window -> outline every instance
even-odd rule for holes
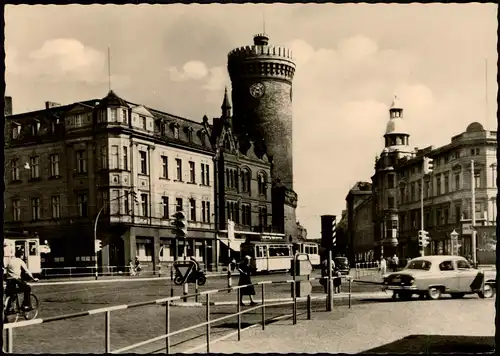
[[[15,124],[14,124],[12,128],[12,139],[17,139],[19,137],[21,130],[21,125]]]
[[[137,255],[139,259],[139,261],[144,262],[148,262],[152,261],[153,251],[153,245],[150,243],[138,243],[136,244],[137,248]]]
[[[440,226],[442,224],[441,217],[441,211],[439,208],[436,212],[436,225]]]
[[[170,215],[169,212],[169,197],[163,196],[162,199],[163,213],[163,217],[164,219],[168,219]]]
[[[176,161],[176,171],[177,175],[176,180],[178,181],[182,181],[182,160],[177,158]]]
[[[449,175],[447,174],[445,174],[444,179],[444,192],[445,194],[449,193]]]
[[[112,190],[111,195],[112,193],[109,203],[111,206],[111,214],[114,215],[119,215],[120,213],[120,199],[121,199],[119,190]]]
[[[33,136],[37,135],[39,131],[40,127],[40,122],[38,120],[34,120],[36,121],[31,125],[32,133]]]
[[[439,176],[437,177],[436,178],[436,195],[440,195],[441,193],[441,177]]]
[[[100,205],[104,206],[103,211],[106,215],[109,211],[108,191],[101,191],[100,194]]]
[[[468,261],[464,260],[458,260],[456,261],[457,267],[457,269],[470,269],[472,268]]]
[[[140,155],[140,168],[141,174],[147,174],[147,152],[145,151],[139,151]]]
[[[236,202],[227,202],[226,209],[227,207],[227,214],[228,218],[236,223],[239,223],[239,210],[238,203]]]
[[[109,121],[116,122],[117,120],[117,110],[116,108],[112,108],[111,111],[111,120]]]
[[[210,211],[210,202],[208,201],[202,201],[202,221],[205,223],[210,223],[211,218]]]
[[[32,219],[33,220],[39,220],[41,216],[40,198],[36,197],[37,198],[31,198]]]
[[[201,173],[202,183],[200,184],[208,186],[210,185],[210,166],[207,164],[203,164],[202,162],[201,167]]]
[[[76,150],[77,169],[77,173],[86,173],[87,169],[87,165],[86,161],[85,152],[84,150],[78,150],[77,152]]]
[[[148,195],[146,194],[141,194],[141,212],[142,216],[147,217],[148,215]]]
[[[410,187],[410,200],[413,201],[415,200],[415,182],[411,182]]]
[[[461,206],[455,206],[455,222],[458,223],[460,222],[461,218]]]
[[[241,171],[241,183],[242,191],[245,192],[249,193],[250,192],[251,184],[251,174],[249,170],[245,169]]]
[[[267,207],[259,207],[259,225],[263,227],[267,227]]]
[[[472,148],[470,151],[471,156],[476,156],[480,155],[480,148]]]
[[[190,199],[190,220],[192,221],[196,221],[196,201],[194,199]]]
[[[166,156],[161,156],[162,160],[162,174],[161,178],[169,179],[168,178],[168,157]]]
[[[147,128],[147,121],[146,117],[142,116],[140,116],[141,124],[142,127],[145,131]]]
[[[12,159],[11,164],[11,177],[12,181],[19,181],[20,179],[20,178],[19,159]]]
[[[127,111],[126,109],[122,109],[122,121],[123,123],[127,123]]]
[[[195,162],[191,161],[189,161],[190,177],[190,183],[195,183]]]
[[[123,199],[124,199],[124,209],[123,214],[126,215],[130,214],[129,199],[129,192],[125,192]]]
[[[51,177],[54,177],[59,176],[60,172],[59,171],[59,155],[57,154],[51,154],[50,157],[50,171]]]
[[[79,216],[82,217],[87,217],[88,213],[88,209],[87,196],[86,194],[79,194],[77,197],[77,201],[79,212]]]
[[[394,209],[395,207],[395,202],[394,197],[388,197],[388,208],[390,209]]]
[[[123,168],[124,170],[128,170],[128,148],[127,146],[123,146]]]
[[[251,226],[251,206],[248,204],[243,204],[242,207],[242,224],[247,226]]]
[[[201,185],[206,185],[205,182],[205,165],[203,162],[201,165]]]
[[[21,219],[21,210],[20,199],[13,199],[12,202],[13,220],[14,221],[20,221]]]
[[[475,218],[477,219],[481,219],[482,217],[482,203],[478,202],[476,202],[475,205]]]
[[[60,196],[52,196],[51,199],[52,217],[54,219],[60,218],[61,217],[60,210]]]
[[[188,128],[187,132],[188,142],[191,143],[192,143],[193,139],[193,132],[192,128]]]
[[[182,211],[183,209],[183,199],[181,198],[176,198],[176,212]]]
[[[454,271],[454,267],[452,261],[444,261],[439,264],[439,269],[442,271]]]
[[[111,160],[112,158],[111,165],[111,169],[119,169],[119,156],[118,147],[117,145],[113,145],[112,147],[111,145]]]
[[[448,208],[445,208],[443,211],[443,222],[444,224],[448,224],[449,220],[449,212]]]
[[[393,189],[395,186],[395,176],[393,174],[389,174],[388,177],[388,187],[389,189]]]
[[[460,173],[456,173],[454,174],[455,184],[455,189],[456,191],[460,190]]]
[[[474,184],[475,188],[480,188],[481,186],[480,174],[479,172],[475,172],[474,177]]]
[[[31,179],[39,178],[40,177],[39,172],[39,157],[37,156],[30,158],[30,167]]]
[[[173,128],[173,134],[175,139],[179,139],[179,130],[178,126],[175,125]]]
[[[101,168],[103,169],[107,169],[108,167],[108,163],[107,146],[102,144],[100,152],[101,154]]]
[[[425,180],[425,185],[424,194],[425,198],[429,198],[431,197],[431,193],[430,180],[426,181]]]
[[[259,195],[267,195],[267,178],[265,174],[261,173],[258,176],[258,191]]]

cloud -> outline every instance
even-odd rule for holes
[[[170,79],[176,82],[192,80],[199,80],[204,78],[207,76],[208,72],[207,66],[202,62],[197,60],[193,60],[185,63],[180,71],[175,67],[169,67],[168,70],[170,75]]]
[[[42,79],[50,81],[66,81],[101,82],[106,80],[105,70],[105,57],[104,53],[86,45],[75,39],[67,38],[59,38],[45,41],[41,47],[28,53],[27,56],[22,57],[14,50],[11,58],[7,60],[7,64],[10,68],[7,69],[10,73],[35,79]]]
[[[208,91],[221,93],[226,85],[228,87],[229,79],[226,68],[221,67],[214,67],[210,69],[209,77],[207,81],[203,88]]]

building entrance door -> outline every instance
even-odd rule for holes
[[[124,245],[124,241],[120,238],[116,238],[111,241],[111,242],[109,246],[109,260],[110,266],[117,266],[119,271],[123,271],[125,267]]]

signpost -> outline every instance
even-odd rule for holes
[[[308,254],[300,253],[296,253],[292,261],[290,270],[293,277],[292,292],[292,296],[294,304],[293,313],[293,323],[296,324],[297,320],[297,297],[307,297],[307,312],[309,321],[311,317],[311,299],[312,285],[310,281],[310,275],[312,271],[312,265],[309,259]],[[305,256],[307,259],[299,259],[300,256]]]

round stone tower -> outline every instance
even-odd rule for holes
[[[269,46],[269,37],[265,34],[254,35],[254,45],[234,49],[228,55],[228,70],[232,84],[233,118],[233,128],[235,133],[247,133],[257,144],[263,143],[269,156],[272,160],[271,172],[273,197],[273,225],[283,231],[289,239],[297,237],[297,229],[295,215],[295,210],[297,203],[297,196],[293,189],[292,123],[292,82],[295,70],[295,64],[292,59],[291,50],[281,47]]]

